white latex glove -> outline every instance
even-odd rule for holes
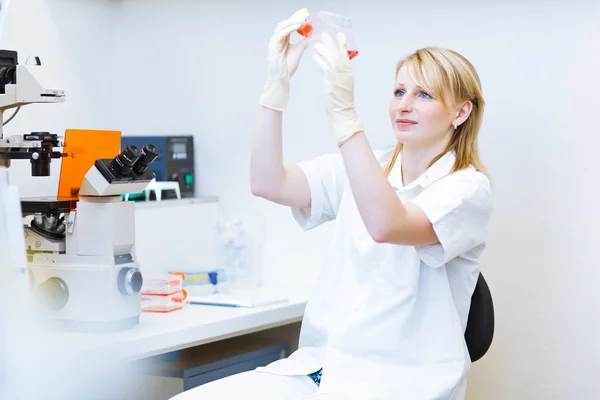
[[[316,53],[312,56],[324,74],[325,88],[325,109],[335,134],[339,147],[355,134],[365,130],[357,115],[354,103],[354,79],[345,43],[346,39],[345,34],[337,33],[337,42],[327,33],[323,33],[321,41],[315,44]]]
[[[301,9],[292,15],[290,18],[283,21],[278,24],[270,41],[268,51],[268,70],[266,82],[263,88],[259,103],[263,106],[276,110],[283,111],[286,107],[289,99],[290,87],[290,80],[298,67],[300,59],[305,50],[308,45],[308,39],[304,38],[298,42],[293,44],[290,43],[290,34],[304,25],[309,14],[306,9]]]

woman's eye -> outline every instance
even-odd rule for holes
[[[405,93],[405,91],[401,89],[399,89],[394,92],[394,96],[399,97],[403,96]]]
[[[420,97],[426,99],[430,99],[432,98],[429,94],[425,92],[421,92],[420,95]]]

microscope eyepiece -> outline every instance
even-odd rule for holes
[[[143,174],[148,168],[150,164],[156,160],[160,155],[160,150],[150,143],[146,143],[141,150],[141,155],[139,159],[135,165],[133,169],[135,174],[139,176]]]
[[[131,173],[133,166],[136,162],[140,158],[141,154],[140,150],[134,144],[129,144],[114,158],[111,164],[112,168],[117,172],[123,176],[127,176]]]

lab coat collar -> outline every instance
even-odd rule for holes
[[[451,151],[446,153],[414,181],[404,187],[402,180],[401,169],[401,163],[402,153],[399,154],[393,167],[389,175],[389,180],[396,190],[409,190],[416,187],[424,188],[439,179],[447,175],[451,172],[455,162],[456,158],[455,152]]]

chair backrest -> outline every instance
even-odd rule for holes
[[[472,298],[465,334],[465,339],[472,363],[478,360],[487,352],[492,342],[494,331],[494,308],[491,293],[487,284],[482,274],[480,273]]]

